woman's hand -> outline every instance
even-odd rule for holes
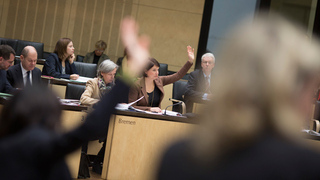
[[[79,77],[79,75],[77,74],[71,74],[70,77],[71,80],[77,80]]]
[[[187,47],[188,57],[188,61],[191,63],[195,62],[194,61],[194,48],[192,48],[189,44]]]
[[[153,112],[161,113],[163,111],[158,107],[152,107],[151,106],[150,111]]]
[[[74,62],[75,56],[73,53],[72,55],[70,55],[68,59],[70,64],[72,64]]]

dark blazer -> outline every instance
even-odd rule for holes
[[[278,137],[268,136],[260,139],[256,142],[243,149],[240,149],[232,153],[228,152],[226,156],[221,156],[214,162],[199,162],[192,152],[193,149],[191,143],[187,141],[181,141],[171,146],[166,152],[162,160],[158,173],[158,180],[182,180],[205,179],[225,179],[254,180],[258,179],[267,180],[290,180],[313,179],[320,179],[319,165],[320,157],[319,153],[310,150],[303,146],[303,144],[295,144]]]
[[[10,67],[7,71],[7,78],[9,82],[12,86],[12,87],[17,88],[23,88],[24,86],[22,71],[20,63],[15,65]],[[41,70],[36,67],[31,71],[32,75],[32,85],[40,85],[41,83]]]
[[[192,112],[193,104],[195,102],[202,100],[202,96],[204,95],[205,91],[205,78],[202,70],[200,69],[198,69],[190,73],[186,88],[186,90],[184,96],[184,100],[186,104],[187,112]],[[212,75],[211,78],[212,80]]]
[[[78,72],[76,68],[74,63],[70,64],[68,60],[65,61],[65,70],[66,74],[62,74],[62,66],[61,61],[56,53],[51,53],[47,59],[46,59],[42,72],[43,75],[51,76],[57,78],[61,78],[70,79],[70,75],[73,74],[78,74]]]
[[[83,60],[83,62],[88,63],[93,63],[94,57],[94,53],[96,52],[92,51],[94,52],[87,53]],[[109,55],[103,54],[102,54],[99,59],[98,63],[97,64],[97,68],[104,60],[109,59],[111,59],[107,56]]]
[[[12,91],[13,89],[13,88],[8,81],[7,76],[6,70],[0,70],[0,92],[3,93],[8,93]]]
[[[119,80],[116,86],[106,95],[101,98],[94,111],[87,116],[86,120],[82,125],[75,129],[63,134],[59,134],[48,130],[38,125],[31,125],[27,128],[15,134],[1,138],[0,141],[0,160],[1,158],[0,169],[1,179],[28,180],[64,180],[66,179],[71,180],[70,174],[65,162],[64,159],[66,155],[80,148],[83,143],[107,136],[106,135],[106,130],[108,127],[111,114],[115,113],[115,105],[120,102],[121,96],[129,92],[129,87]]]
[[[143,96],[145,97],[138,102],[133,105],[133,107],[143,110],[150,110],[150,107],[148,107],[148,96],[146,90],[145,83],[145,79],[144,77],[140,79],[130,88],[129,97],[129,103],[134,101],[138,99]],[[155,85],[158,87],[161,92],[160,97],[159,108],[160,106],[164,96],[164,91],[163,86],[174,82],[177,81],[183,77],[188,71],[191,68],[192,64],[188,60],[185,64],[178,72],[171,75],[165,76],[158,76],[158,78],[154,80]]]

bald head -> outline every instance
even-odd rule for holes
[[[26,46],[22,51],[20,56],[21,62],[22,65],[25,70],[29,71],[34,69],[36,65],[37,59],[38,54],[37,53],[36,49],[32,46]]]

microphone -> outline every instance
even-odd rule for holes
[[[180,105],[184,102],[182,101],[177,100],[177,101],[174,102],[180,101],[178,103],[170,105],[166,107],[163,115],[166,115],[166,112],[167,108],[172,107],[170,106]],[[171,100],[171,98],[168,99]]]

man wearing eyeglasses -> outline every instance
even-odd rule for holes
[[[10,67],[7,72],[7,78],[12,87],[17,88],[23,88],[29,86],[36,85],[40,85],[41,83],[41,70],[36,67],[35,68],[37,61],[38,55],[36,49],[32,46],[26,46],[22,51],[20,57],[21,63]]]
[[[102,40],[100,40],[96,42],[95,46],[95,50],[92,52],[87,53],[83,61],[83,62],[88,63],[92,63],[97,64],[97,68],[99,66],[101,62],[107,59],[111,60],[110,59],[104,52],[107,47],[107,44]]]
[[[193,104],[193,103],[198,101],[201,100],[209,100],[211,97],[211,91],[212,81],[211,77],[212,71],[215,65],[215,58],[213,54],[211,53],[205,53],[201,58],[201,65],[202,69],[198,69],[190,73],[190,74],[187,85],[184,98],[186,104],[187,112],[192,112]]]

